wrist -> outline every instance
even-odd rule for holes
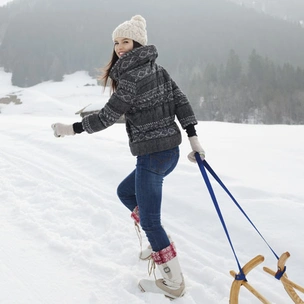
[[[77,122],[73,124],[73,129],[74,133],[80,134],[80,133],[84,132],[84,129],[81,122]]]
[[[190,137],[197,136],[196,132],[195,127],[192,123],[190,126],[189,124],[186,128],[186,130],[188,137]]]

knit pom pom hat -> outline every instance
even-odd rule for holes
[[[125,38],[128,38],[133,40],[141,44],[141,45],[147,45],[147,41],[146,20],[140,15],[136,15],[131,18],[132,19],[121,24],[113,31],[112,35],[113,43],[117,37]]]

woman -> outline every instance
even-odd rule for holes
[[[127,133],[129,137],[129,145],[132,154],[137,157],[136,169],[122,181],[117,190],[117,194],[122,202],[131,212],[132,218],[141,225],[146,234],[152,249],[150,257],[158,266],[163,278],[155,281],[147,280],[140,280],[139,285],[143,291],[161,293],[171,298],[181,297],[185,291],[185,284],[174,246],[162,226],[160,216],[163,180],[176,166],[179,156],[179,146],[181,142],[181,133],[178,126],[174,120],[176,116],[182,127],[187,132],[192,151],[188,156],[191,162],[196,162],[194,154],[198,152],[204,160],[204,151],[199,143],[195,128],[197,121],[187,98],[172,79],[164,68],[155,63],[158,53],[154,45],[147,45],[146,21],[142,16],[138,15],[119,25],[112,34],[114,48],[111,61],[105,70],[104,80],[106,85],[109,78],[111,78],[111,87],[113,92],[107,104],[96,114],[85,116],[82,121],[69,125],[58,123],[52,125],[55,136],[60,137],[84,132],[91,133],[101,131],[114,124],[121,116],[125,115]]]

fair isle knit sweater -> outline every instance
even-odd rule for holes
[[[82,122],[82,126],[85,131],[91,134],[102,130],[112,125],[124,114],[126,122],[126,129],[129,139],[130,152],[135,156],[143,155],[166,150],[176,147],[181,143],[181,134],[178,126],[175,121],[175,116],[184,130],[189,126],[197,124],[197,121],[187,98],[171,78],[165,69],[155,62],[158,55],[156,47],[152,45],[146,45],[135,49],[123,55],[115,64],[110,72],[110,77],[118,83],[117,88],[104,107],[98,113],[89,115],[83,118]]]

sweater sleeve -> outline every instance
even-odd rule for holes
[[[114,124],[120,117],[128,111],[134,102],[135,96],[131,89],[126,89],[129,87],[124,84],[124,80],[121,80],[117,89],[111,96],[109,100],[103,108],[97,113],[91,114],[84,117],[82,121],[82,125],[84,130],[89,134],[103,130]]]

